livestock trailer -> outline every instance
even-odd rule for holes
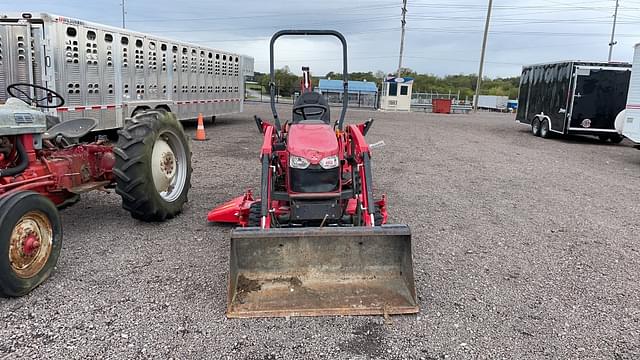
[[[0,13],[0,104],[8,98],[6,87],[13,83],[29,83],[51,88],[65,97],[65,105],[56,109],[46,109],[47,114],[57,116],[63,121],[75,118],[88,117],[98,120],[97,130],[122,128],[125,118],[147,109],[161,108],[176,114],[180,120],[195,118],[200,113],[207,117],[243,111],[244,77],[253,75],[253,58],[184,42],[169,40],[146,34],[51,14],[6,14]]]
[[[631,71],[631,65],[627,63],[615,63],[571,61],[525,66],[522,72],[516,121],[531,126],[532,133],[537,136],[548,137],[555,133],[563,135],[576,134],[597,136],[603,141],[620,142],[623,138],[615,128],[615,120],[618,114],[625,109]]]
[[[625,114],[622,118],[623,135],[636,144],[636,146],[640,146],[640,44],[635,45],[635,51],[633,61],[633,71],[631,77]]]

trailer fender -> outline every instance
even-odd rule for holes
[[[547,120],[549,123],[549,129],[550,131],[559,132],[557,131],[552,129],[552,123],[550,118],[542,112],[534,117],[534,119],[538,118],[538,119],[541,123],[545,120]]]
[[[151,108],[147,106],[137,106],[130,115],[130,117],[134,117],[140,113],[144,112],[145,111],[151,110]]]

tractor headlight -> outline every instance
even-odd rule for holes
[[[332,155],[334,156],[329,156],[322,159],[319,164],[322,168],[326,170],[333,169],[339,166],[339,159],[337,155]]]
[[[308,168],[310,164],[308,160],[302,157],[297,156],[293,155],[290,155],[289,160],[289,164],[291,168],[298,169],[304,169]]]

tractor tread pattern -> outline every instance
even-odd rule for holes
[[[116,178],[116,193],[121,196],[123,208],[131,213],[133,218],[144,221],[163,221],[174,217],[181,212],[184,204],[187,200],[192,170],[191,165],[191,151],[188,140],[181,125],[173,114],[163,111],[152,110],[137,115],[126,123],[125,127],[119,131],[119,139],[114,151],[116,162],[113,172]],[[181,135],[187,156],[187,175],[184,190],[175,201],[169,202],[162,198],[155,188],[151,171],[151,160],[154,143],[162,131],[169,128]]]

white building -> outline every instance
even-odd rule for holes
[[[410,111],[412,91],[412,87],[414,79],[407,77],[395,78],[394,76],[386,79],[383,83],[381,94],[380,109],[384,111]]]

